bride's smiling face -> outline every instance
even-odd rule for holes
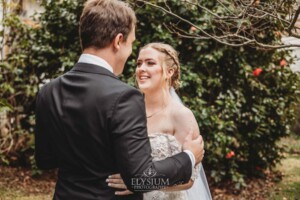
[[[141,50],[138,57],[137,62],[136,74],[136,78],[138,85],[138,86],[142,92],[152,91],[154,90],[161,89],[163,84],[163,68],[162,70],[163,58],[164,54],[150,47]]]

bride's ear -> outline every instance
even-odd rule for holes
[[[174,69],[171,68],[167,70],[167,78],[171,78],[172,77],[174,73]]]

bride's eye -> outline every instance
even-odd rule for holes
[[[142,63],[140,62],[138,62],[136,63],[137,67],[140,67]]]
[[[150,66],[157,64],[154,62],[153,62],[150,61],[146,63]]]

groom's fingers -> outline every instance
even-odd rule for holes
[[[198,137],[196,138],[200,144],[201,148],[204,148],[204,144],[202,135],[198,135]]]
[[[197,163],[202,161],[204,156],[204,151],[205,153],[204,148],[204,144],[203,140],[202,135],[199,135],[195,141],[199,144],[201,145],[197,148],[200,148],[201,150],[197,156],[196,160],[197,160],[199,161],[195,163]]]
[[[188,134],[185,138],[186,143],[187,142],[192,140],[193,136],[193,132],[191,129]]]

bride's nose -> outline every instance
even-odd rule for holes
[[[144,63],[142,63],[138,68],[139,71],[144,72],[146,71],[146,68]]]

